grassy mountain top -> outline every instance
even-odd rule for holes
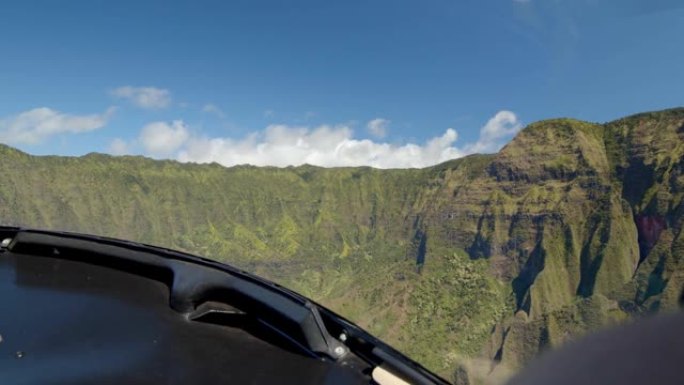
[[[383,170],[368,168],[270,167],[202,165],[95,154],[78,157],[35,157],[0,144],[0,219],[2,223],[100,234],[177,248],[221,260],[275,280],[309,296],[349,318],[445,376],[472,383],[498,381],[518,369],[540,351],[561,344],[591,330],[643,314],[675,308],[684,280],[682,225],[684,182],[684,108],[635,115],[602,125],[560,118],[531,124],[497,154],[470,156],[423,169]]]

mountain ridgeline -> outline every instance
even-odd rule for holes
[[[0,144],[0,223],[92,233],[180,249],[229,263],[276,281],[306,295],[354,321],[432,369],[461,384],[495,382],[518,370],[543,349],[557,346],[591,330],[651,312],[676,309],[684,283],[684,240],[682,236],[684,184],[684,108],[635,115],[602,125],[567,119],[549,120],[531,124],[497,154],[471,156],[424,169],[382,170],[367,168],[323,168],[308,166],[282,168],[185,164],[139,157],[92,154],[81,157],[36,157]]]

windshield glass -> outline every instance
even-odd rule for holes
[[[77,1],[30,1],[5,2],[0,12],[0,224],[82,232],[154,244],[211,258],[265,277],[306,296],[344,316],[434,372],[455,383],[501,384],[540,355],[596,330],[647,315],[676,309],[684,281],[681,201],[684,191],[684,112],[682,108],[684,9],[678,0],[638,0],[346,1],[342,2],[292,1]]]

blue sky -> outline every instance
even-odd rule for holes
[[[494,152],[526,124],[541,119],[565,116],[601,122],[638,112],[684,105],[684,10],[677,0],[594,0],[276,1],[255,0],[166,2],[157,1],[24,1],[0,4],[0,141],[34,154],[80,155],[90,152],[126,153],[201,162],[271,164],[370,165],[378,167],[420,167],[472,152]]]

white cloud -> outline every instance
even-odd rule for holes
[[[327,167],[346,166],[370,166],[380,168],[410,168],[423,167],[465,155],[461,151],[452,146],[457,138],[457,133],[452,129],[448,129],[442,136],[434,138],[422,145],[412,144],[399,145],[354,139],[352,130],[347,126],[331,126],[325,125],[312,129],[304,127],[293,127],[282,125],[271,125],[262,132],[253,133],[242,139],[238,140],[227,138],[192,138],[178,154],[178,160],[203,163],[216,162],[228,166],[243,164],[281,166],[311,164]]]
[[[125,155],[130,153],[130,146],[124,139],[116,138],[109,144],[107,152],[113,155]]]
[[[390,121],[382,118],[377,118],[372,120],[367,123],[367,127],[370,133],[377,138],[384,138],[387,134]]]
[[[73,115],[62,113],[46,107],[42,107],[29,110],[8,118],[0,119],[0,141],[10,144],[37,144],[54,135],[66,133],[82,133],[96,130],[105,126],[109,119],[116,109],[115,107],[111,107],[101,114],[81,115]]]
[[[355,139],[352,128],[348,125],[323,125],[315,127],[271,125],[262,131],[253,132],[241,138],[194,136],[182,121],[150,123],[143,128],[138,141],[148,155],[173,157],[179,161],[203,163],[217,162],[225,166],[245,164],[283,167],[293,165],[311,164],[325,167],[368,166],[379,168],[422,168],[477,152],[495,152],[522,127],[516,115],[509,111],[500,111],[481,128],[479,138],[476,142],[457,147],[458,133],[450,127],[441,135],[430,139],[423,143],[412,143],[398,144],[366,139]]]
[[[493,117],[481,128],[479,140],[475,143],[467,145],[464,150],[468,153],[490,153],[497,152],[509,139],[520,131],[522,125],[515,113],[504,110],[499,112]]]
[[[169,90],[152,87],[144,87],[122,86],[111,91],[111,95],[118,98],[126,99],[133,103],[137,107],[145,109],[161,109],[169,106],[171,102],[171,95]]]
[[[187,142],[190,137],[190,134],[184,122],[177,120],[170,123],[162,122],[156,122],[150,123],[142,128],[139,139],[145,151],[149,154],[155,156],[168,156],[172,154]]]

